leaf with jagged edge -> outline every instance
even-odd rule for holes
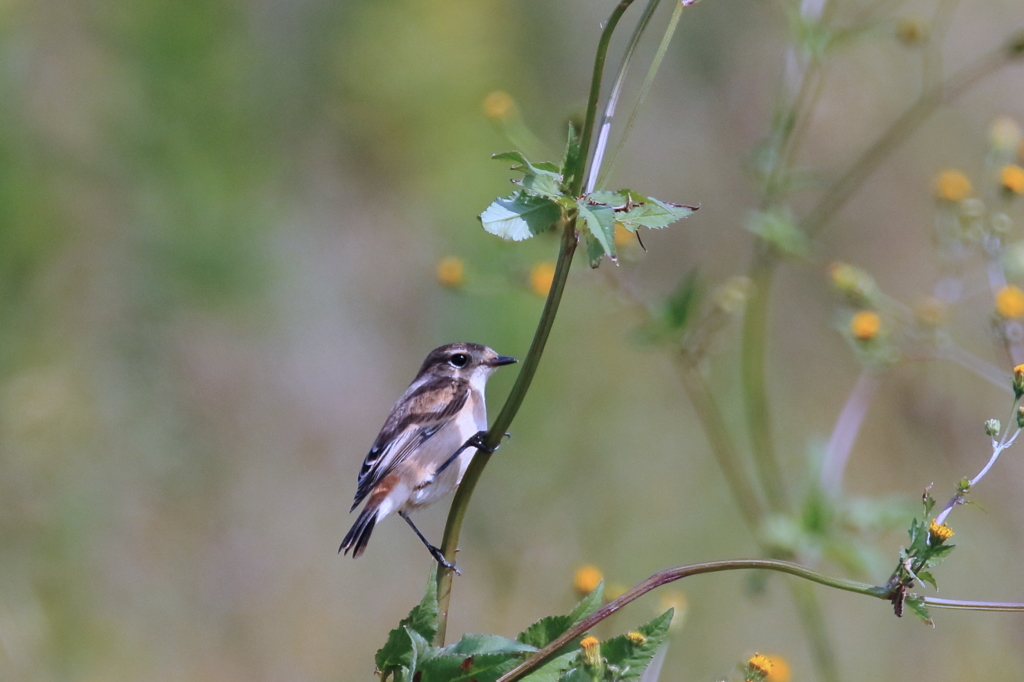
[[[509,197],[497,199],[480,214],[479,219],[487,232],[508,240],[521,241],[550,230],[562,216],[562,209],[559,204],[549,199],[521,191]]]

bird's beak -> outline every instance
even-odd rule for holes
[[[490,363],[494,366],[499,366],[511,364],[518,362],[516,358],[511,357],[507,356],[499,356]]]

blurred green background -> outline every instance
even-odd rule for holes
[[[5,681],[370,680],[375,649],[423,592],[430,558],[402,522],[387,521],[359,561],[337,556],[359,465],[391,406],[431,347],[468,339],[523,358],[543,302],[528,286],[530,269],[555,257],[554,237],[511,245],[484,233],[475,217],[494,196],[509,194],[507,166],[487,158],[511,146],[481,107],[488,92],[507,90],[539,140],[531,153],[557,161],[567,118],[582,115],[596,36],[613,3],[590,0],[259,0],[7,1],[0,3],[0,679]],[[747,269],[753,237],[742,228],[758,198],[747,173],[751,153],[767,133],[786,67],[788,31],[784,4],[707,0],[688,11],[611,184],[702,207],[699,213],[669,230],[645,235],[646,255],[634,247],[621,266],[574,270],[540,373],[507,442],[483,474],[463,532],[449,630],[514,634],[534,619],[572,606],[575,569],[595,563],[612,583],[628,586],[669,565],[756,554],[668,357],[634,342],[639,317],[615,290],[655,303],[694,265],[712,285]],[[873,176],[809,252],[783,267],[773,297],[769,376],[780,449],[793,495],[804,487],[807,457],[826,440],[861,367],[835,326],[826,265],[839,258],[868,269],[887,292],[911,306],[933,289],[937,276],[931,179],[941,167],[960,166],[980,185],[989,125],[998,115],[1024,122],[1024,69],[1003,69],[937,113]],[[952,364],[904,362],[885,375],[853,454],[845,486],[850,495],[916,501],[928,483],[943,501],[960,476],[976,473],[989,453],[981,422],[1006,411],[1007,393]],[[1022,679],[1024,620],[1020,615],[936,612],[937,629],[893,617],[888,604],[818,589],[845,679]],[[753,593],[748,576],[732,573],[685,580],[689,611],[673,639],[662,680],[716,680],[755,650],[785,656],[797,681],[814,679],[807,647],[782,577]],[[934,3],[906,1],[832,62],[801,160],[829,177],[897,115],[919,89],[921,54],[894,38],[897,18],[932,15]],[[960,548],[938,572],[944,598],[1024,600],[1024,462],[1011,449],[974,497],[985,509],[961,509],[951,519]],[[1021,21],[1021,0],[964,0],[957,5],[942,55],[952,70],[1000,43]],[[991,303],[980,261],[966,279],[970,296],[949,315],[950,332],[968,351],[1009,369],[990,332]],[[708,374],[742,443],[735,325],[723,333]],[[884,581],[906,536],[900,530],[874,540],[883,561],[858,579]],[[464,285],[455,291],[437,284],[436,263],[450,254],[465,261]],[[652,616],[659,598],[652,594],[607,626],[619,632]],[[419,527],[439,543],[447,503],[420,515]],[[516,374],[504,369],[489,384],[493,416]],[[850,20],[871,3],[839,3]]]

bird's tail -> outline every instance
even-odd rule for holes
[[[377,507],[368,507],[363,509],[356,521],[346,535],[338,551],[347,554],[351,548],[353,558],[359,557],[364,551],[371,535],[377,519]]]

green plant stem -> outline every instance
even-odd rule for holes
[[[770,510],[777,513],[786,512],[787,504],[785,490],[775,452],[765,375],[768,313],[774,269],[779,261],[778,257],[765,243],[759,243],[749,276],[751,281],[750,294],[745,311],[742,334],[741,363],[741,382],[743,389],[748,433],[751,443],[753,461]]]
[[[514,418],[528,390],[538,366],[553,324],[564,289],[578,241],[574,215],[564,222],[561,245],[553,279],[537,329],[522,368],[503,408],[487,435],[485,443],[493,447],[498,444]],[[454,562],[459,536],[470,499],[484,468],[491,457],[491,453],[477,450],[455,494],[449,514],[441,547],[442,551],[449,562]],[[434,641],[435,645],[442,646],[445,638],[453,575],[453,570],[439,567],[437,575],[438,615],[437,629]]]
[[[538,366],[555,319],[578,242],[575,211],[564,216],[560,249],[551,286],[532,342],[519,374],[501,411],[485,437],[485,445],[496,449],[514,419],[526,395]],[[597,48],[585,123],[581,137],[581,151],[572,169],[563,169],[563,174],[572,179],[570,191],[577,196],[581,189],[600,96],[601,84],[608,47],[613,32],[622,15],[634,0],[621,0],[606,23]],[[461,529],[473,491],[491,454],[477,450],[455,494],[449,513],[440,550],[449,562],[454,562]],[[434,645],[442,646],[445,640],[453,576],[452,569],[439,567],[437,575],[438,617]]]
[[[753,535],[757,537],[760,523],[764,515],[764,504],[748,473],[716,400],[710,388],[693,359],[685,356],[677,360],[682,383],[702,425],[712,450],[724,474],[746,524]]]
[[[658,587],[690,576],[725,571],[758,569],[782,572],[833,588],[883,599],[885,595],[884,588],[825,575],[794,563],[767,559],[743,559],[690,565],[668,569],[658,572],[602,607],[581,622],[573,626],[530,658],[501,677],[497,682],[512,682],[521,678],[545,662],[554,652],[628,604]]]

